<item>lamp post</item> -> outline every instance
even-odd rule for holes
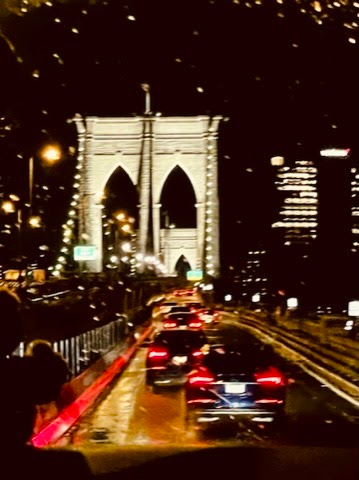
[[[49,144],[41,149],[40,154],[40,158],[49,165],[52,165],[56,163],[60,160],[62,156],[62,152],[59,146],[53,144]],[[34,156],[29,157],[29,202],[30,216],[32,212],[33,195],[34,177]]]

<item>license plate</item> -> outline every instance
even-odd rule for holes
[[[240,394],[245,393],[246,387],[244,384],[225,384],[225,393],[236,394]]]
[[[177,365],[181,365],[186,363],[188,358],[187,356],[174,356],[173,359],[173,363]]]

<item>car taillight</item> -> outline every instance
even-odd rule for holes
[[[190,321],[188,324],[189,328],[201,328],[203,324],[202,321],[198,321],[199,320],[195,321]]]
[[[154,347],[149,351],[148,356],[148,358],[152,360],[163,360],[168,358],[168,351],[164,348],[158,347]]]
[[[195,350],[192,352],[192,356],[195,357],[196,360],[199,360],[203,358],[204,354],[202,350]]]
[[[282,374],[276,369],[273,367],[271,367],[266,370],[262,372],[256,373],[255,376],[256,382],[261,384],[264,385],[271,385],[276,386],[283,385],[284,383],[284,378]]]
[[[212,373],[206,368],[203,367],[199,369],[192,372],[188,377],[189,384],[193,385],[202,384],[207,384],[213,382],[215,379]]]
[[[163,323],[163,327],[166,328],[175,328],[177,326],[177,322],[173,321],[164,321]]]

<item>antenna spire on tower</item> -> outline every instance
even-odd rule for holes
[[[148,115],[149,114],[151,113],[151,106],[150,89],[150,85],[147,83],[143,83],[142,82],[141,87],[145,92],[146,93],[145,100],[145,111],[144,113]]]

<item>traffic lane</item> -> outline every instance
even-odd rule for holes
[[[326,385],[319,382],[301,369],[299,364],[283,358],[276,353],[276,363],[289,381],[286,398],[286,420],[274,434],[280,444],[326,445],[331,446],[359,446],[359,410],[330,390]],[[232,320],[227,323],[225,315],[217,331],[217,335],[222,338],[225,344],[236,342],[236,337],[241,331],[240,324],[234,325]],[[260,424],[257,428],[263,428]]]
[[[103,394],[90,411],[58,442],[55,446],[67,446],[72,445],[77,447],[86,448],[100,444],[105,445],[128,446],[134,445],[183,446],[217,446],[234,443],[249,446],[259,445],[264,446],[267,440],[263,437],[247,429],[240,438],[233,435],[224,428],[214,436],[204,437],[196,429],[188,429],[186,422],[186,408],[183,388],[166,388],[155,390],[145,384],[145,366],[146,348],[140,348],[135,357],[121,376]]]
[[[67,436],[67,442],[76,445],[108,444],[119,445],[218,445],[232,441],[246,445],[298,445],[358,446],[358,423],[354,420],[351,406],[302,371],[298,366],[279,357],[278,362],[283,373],[295,382],[288,386],[286,411],[288,420],[276,430],[241,419],[225,427],[221,425],[202,431],[187,428],[185,420],[186,410],[183,389],[162,389],[158,394],[145,384],[145,365],[146,349],[141,347],[127,369],[111,388],[103,393],[101,399]],[[211,343],[224,344],[234,343],[242,332],[239,327],[222,321],[216,328],[205,329]]]

